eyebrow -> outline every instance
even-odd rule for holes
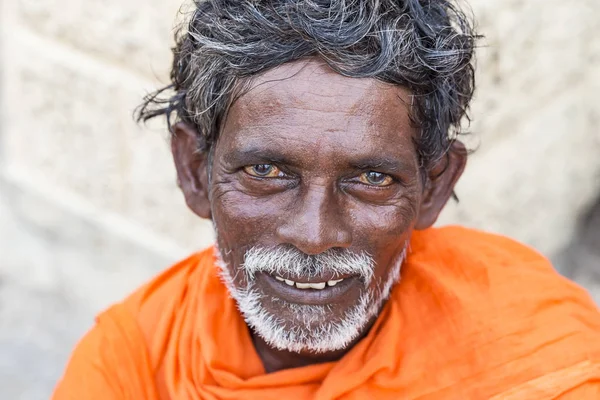
[[[223,157],[228,164],[247,165],[263,162],[268,162],[272,163],[293,165],[293,161],[279,152],[260,147],[249,147],[244,149],[230,152]]]
[[[410,163],[408,163],[397,158],[377,157],[371,158],[364,158],[351,162],[352,167],[356,169],[365,170],[380,170],[392,172],[396,172],[405,171],[412,168],[414,166]]]
[[[283,165],[296,166],[295,160],[277,151],[261,147],[250,147],[245,149],[230,152],[224,156],[226,163],[232,165],[247,165],[265,162]],[[374,157],[368,157],[358,158],[349,162],[350,167],[356,170],[378,170],[384,172],[397,173],[410,170],[414,168],[413,164],[394,157],[385,157],[378,156]]]

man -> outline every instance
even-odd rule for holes
[[[178,181],[189,207],[200,217],[212,219],[217,237],[216,245],[181,262],[99,316],[96,325],[78,345],[53,398],[58,399],[600,399],[600,314],[584,290],[557,275],[541,255],[508,239],[458,227],[431,229],[466,165],[467,152],[457,137],[474,88],[472,58],[476,37],[465,15],[446,0],[214,0],[198,2],[187,28],[177,36],[170,86],[148,98],[140,113],[142,120],[165,114],[169,122]]]

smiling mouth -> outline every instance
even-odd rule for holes
[[[310,280],[296,278],[298,281],[293,280],[279,276],[265,273],[260,273],[256,275],[256,282],[265,294],[285,301],[290,303],[303,304],[322,305],[351,302],[355,298],[359,297],[361,289],[364,288],[364,284],[358,275],[341,276],[331,279],[334,277],[318,278]]]
[[[308,289],[323,290],[328,287],[332,287],[345,280],[344,278],[335,280],[330,280],[322,282],[309,282],[305,283],[301,282],[295,282],[295,281],[278,276],[274,276],[277,281],[283,282],[289,286],[295,287],[304,290]]]

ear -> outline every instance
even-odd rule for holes
[[[415,227],[415,229],[425,229],[433,225],[437,219],[441,211],[453,193],[454,188],[458,180],[462,174],[466,165],[467,157],[467,152],[465,146],[460,142],[455,140],[445,158],[444,156],[429,172],[427,181],[425,186],[423,199]]]
[[[202,152],[198,151],[198,139],[199,135],[195,129],[189,125],[183,122],[178,122],[172,128],[171,147],[178,178],[178,185],[184,194],[185,200],[189,208],[196,214],[202,218],[211,219],[210,203],[208,195],[208,178],[207,165],[208,161],[207,152]]]

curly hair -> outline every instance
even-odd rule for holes
[[[148,95],[137,111],[138,121],[145,121],[157,116],[166,116],[170,131],[172,115],[197,129],[199,151],[208,151],[217,139],[223,121],[230,107],[253,76],[288,62],[317,56],[338,73],[349,77],[372,78],[407,88],[412,94],[411,119],[419,131],[416,145],[422,166],[427,167],[447,154],[453,141],[462,132],[461,123],[467,112],[474,89],[474,50],[477,37],[470,18],[454,4],[447,0],[195,0],[190,19],[175,34],[176,43],[169,85]]]

